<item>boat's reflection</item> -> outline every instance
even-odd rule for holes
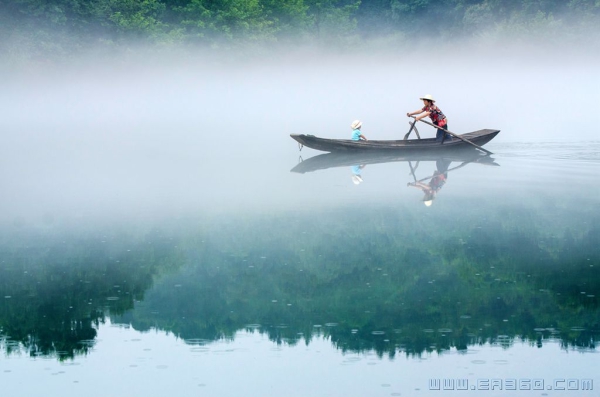
[[[331,168],[342,167],[364,166],[372,164],[379,164],[393,162],[411,162],[416,163],[426,161],[444,161],[455,162],[467,164],[473,163],[498,166],[494,159],[488,155],[484,155],[480,152],[476,150],[466,150],[462,151],[451,151],[447,153],[415,153],[407,154],[356,152],[327,153],[318,155],[305,160],[300,159],[300,162],[289,171],[302,174]]]
[[[419,189],[424,193],[423,201],[426,206],[430,206],[447,180],[449,172],[462,168],[470,164],[476,164],[492,166],[499,166],[492,157],[475,150],[445,153],[428,153],[404,155],[389,153],[374,153],[354,152],[321,154],[300,162],[290,171],[297,173],[306,173],[333,168],[344,167],[350,167],[352,182],[357,185],[363,182],[362,171],[367,165],[397,162],[404,162],[408,164],[413,181],[408,183],[407,186]],[[431,175],[418,179],[417,174],[419,166],[423,162],[434,162],[435,170]]]

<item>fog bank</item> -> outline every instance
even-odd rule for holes
[[[305,133],[334,138],[349,138],[351,120],[361,119],[364,133],[369,139],[398,139],[408,131],[407,113],[423,106],[418,97],[431,93],[448,118],[451,131],[461,133],[490,127],[502,131],[493,143],[575,141],[597,140],[597,128],[588,115],[590,105],[600,101],[598,70],[589,53],[558,58],[555,54],[529,56],[528,48],[497,49],[458,46],[437,52],[418,47],[411,51],[361,51],[341,53],[306,50],[237,59],[223,59],[182,56],[157,57],[88,59],[60,69],[38,67],[11,74],[0,93],[0,105],[5,110],[0,126],[3,144],[0,148],[0,181],[3,191],[3,220],[19,214],[88,214],[171,211],[195,208],[242,208],[256,202],[277,203],[273,194],[287,177],[299,154],[297,144],[289,138],[289,133]],[[423,136],[433,136],[433,129],[423,126],[420,130]],[[307,158],[317,153],[306,148],[301,154]]]

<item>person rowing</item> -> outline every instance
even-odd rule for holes
[[[418,99],[423,100],[424,107],[415,111],[407,113],[408,118],[415,115],[415,123],[423,118],[429,116],[434,124],[438,127],[436,135],[436,141],[451,141],[452,137],[441,128],[448,130],[448,124],[446,116],[442,112],[435,104],[435,101],[432,96],[432,95],[428,94]]]

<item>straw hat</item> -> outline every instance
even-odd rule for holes
[[[363,123],[358,120],[356,120],[352,122],[351,127],[354,131],[354,129],[358,129],[361,128],[362,124]]]
[[[433,98],[431,94],[428,94],[423,97],[422,97],[418,99],[424,100],[428,100],[432,102],[436,102],[435,101]]]

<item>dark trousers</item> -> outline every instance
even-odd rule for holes
[[[451,135],[446,133],[445,131],[439,128],[437,130],[436,137],[436,141],[442,142],[442,140],[444,136],[445,133],[446,135],[446,139],[445,137],[444,141],[451,141],[452,139]],[[448,130],[448,125],[447,123],[444,127],[444,129]]]

